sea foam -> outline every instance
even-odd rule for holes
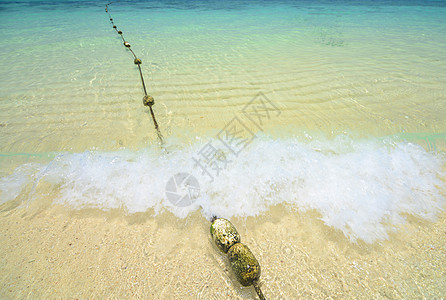
[[[138,151],[121,150],[112,152],[88,151],[81,153],[61,153],[46,164],[25,164],[20,166],[11,174],[0,179],[1,202],[13,200],[19,196],[27,202],[38,198],[42,191],[56,202],[77,209],[92,207],[107,210],[114,208],[123,208],[130,214],[153,209],[156,214],[169,210],[181,219],[199,208],[208,219],[213,215],[229,218],[237,216],[254,216],[268,213],[270,206],[282,204],[293,210],[303,211],[314,210],[319,212],[324,223],[341,231],[352,241],[361,239],[368,243],[388,238],[388,234],[395,226],[404,223],[406,214],[432,220],[445,204],[445,189],[444,154],[428,152],[417,144],[374,139],[356,140],[343,135],[333,139],[308,139],[304,141],[295,138],[277,139],[258,137],[237,155],[226,152],[226,165],[211,178],[196,162],[208,141],[201,142],[182,148],[167,145],[164,151],[159,149],[145,149]],[[166,184],[176,173],[189,173],[199,181],[200,192],[191,205],[184,207],[175,206],[166,195]]]

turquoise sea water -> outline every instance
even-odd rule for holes
[[[93,207],[102,209],[121,208],[129,213],[170,211],[182,218],[201,207],[205,216],[254,216],[268,213],[271,206],[281,204],[301,211],[316,210],[327,225],[341,230],[352,240],[360,239],[370,242],[387,237],[390,229],[404,221],[407,214],[432,220],[445,205],[446,71],[446,1],[440,1],[302,1],[121,1],[109,5],[114,21],[143,62],[142,68],[149,92],[157,100],[154,109],[165,143],[160,146],[148,109],[142,105],[142,87],[133,59],[112,27],[104,10],[106,3],[91,1],[1,1],[0,6],[0,197],[5,209],[37,203],[43,198],[75,208]],[[200,194],[191,206],[177,208],[166,197],[166,184],[173,175],[182,172],[192,174],[200,183]],[[208,158],[206,172],[195,161],[206,158],[202,153],[213,149],[221,150],[225,159]],[[234,148],[228,147],[228,128],[244,129]]]

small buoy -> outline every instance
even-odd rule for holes
[[[118,27],[115,25],[112,27],[115,29]]]
[[[131,47],[130,43],[126,42],[124,42],[124,46],[128,48],[130,48]]]
[[[218,248],[226,254],[230,248],[235,244],[240,242],[240,236],[235,227],[230,221],[222,218],[218,218],[213,221],[210,228],[210,232],[213,239]]]
[[[122,31],[118,31],[118,34],[122,34]]]
[[[144,96],[143,100],[143,104],[146,106],[152,106],[154,103],[154,98],[152,96],[148,95]]]
[[[140,59],[136,58],[135,57],[134,63],[138,65],[142,63],[142,61]]]
[[[110,21],[113,21],[112,17],[111,19],[110,17]]]
[[[260,265],[250,250],[247,246],[241,243],[237,243],[230,248],[228,252],[228,256],[232,269],[235,274],[238,281],[244,286],[249,286],[254,284],[260,277],[261,272]]]

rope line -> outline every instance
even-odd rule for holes
[[[236,244],[240,244],[240,237],[235,227],[228,220],[219,218],[215,215],[211,217],[211,235],[214,241],[218,248],[229,255],[229,253]],[[236,273],[237,278],[240,283],[245,286],[252,285],[254,289],[260,300],[266,300],[266,299],[260,287],[259,281],[260,273],[260,265],[253,255],[251,253],[252,257],[249,263],[247,259],[243,262],[238,263],[245,265],[249,269],[251,269],[247,272],[252,274],[248,275],[244,275],[247,276],[241,281],[239,277]],[[237,269],[232,266],[234,272],[236,272],[240,275],[243,271],[239,271],[243,268]],[[258,273],[255,279],[250,275]],[[246,252],[240,256],[249,256]],[[221,222],[218,226],[214,223],[219,221]],[[256,263],[258,265],[258,269],[255,268]],[[223,221],[224,226],[221,226]]]
[[[162,145],[164,142],[164,140],[160,130],[152,107],[154,104],[154,98],[148,94],[141,68],[142,61],[136,55],[132,49],[130,43],[126,41],[123,35],[123,32],[117,28],[109,11],[109,5],[114,2],[110,2],[105,5],[105,11],[108,15],[110,21],[113,26],[113,29],[118,33],[122,40],[125,47],[130,51],[134,58],[134,64],[137,65],[140,76],[143,89],[144,93],[143,102],[144,105],[149,107],[150,112],[154,125],[157,135]]]
[[[113,3],[109,1],[109,3],[105,5],[105,10],[109,17],[109,19],[115,30],[119,35],[123,41],[123,45],[130,51],[134,58],[134,64],[137,65],[141,80],[142,86],[144,91],[143,104],[149,107],[150,111],[153,121],[158,137],[162,144],[164,143],[162,134],[161,133],[153,111],[152,107],[154,103],[154,100],[152,96],[148,95],[144,79],[140,65],[143,63],[136,55],[132,49],[130,43],[127,42],[124,37],[122,31],[118,30],[117,26],[115,25],[112,17],[109,11],[109,5]],[[258,278],[249,284],[252,284],[260,300],[265,300],[265,297],[262,292],[260,288]],[[211,218],[212,223],[218,219],[216,215]],[[255,262],[256,261],[254,257]]]
[[[266,299],[261,290],[259,285],[258,281],[254,281],[253,286],[260,300],[266,300]]]

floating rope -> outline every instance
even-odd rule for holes
[[[210,229],[213,239],[216,244],[223,252],[228,254],[229,261],[238,281],[244,286],[253,286],[260,300],[266,300],[259,286],[260,270],[260,265],[248,247],[240,242],[240,237],[236,229],[229,220],[213,217]],[[154,103],[154,98],[147,94],[146,87],[140,66],[142,62],[136,55],[132,49],[130,44],[124,38],[122,31],[118,30],[109,11],[108,7],[112,2],[105,5],[105,10],[115,31],[119,34],[125,47],[130,51],[134,58],[134,62],[137,66],[139,71],[144,92],[143,104],[149,107],[156,131],[161,143],[163,143],[163,138],[159,129],[152,107]]]
[[[140,65],[142,64],[141,58],[140,60],[131,48],[130,43],[126,41],[121,30],[118,30],[117,26],[115,25],[112,17],[109,11],[109,5],[113,3],[111,1],[105,5],[105,12],[109,15],[109,19],[115,30],[120,36],[123,42],[123,45],[130,51],[134,58],[134,64],[136,64],[138,68],[141,80],[144,93],[143,102],[144,105],[149,107],[152,118],[155,128],[158,137],[162,145],[164,143],[162,134],[161,133],[152,107],[154,104],[154,99],[152,96],[148,95],[144,79]]]

